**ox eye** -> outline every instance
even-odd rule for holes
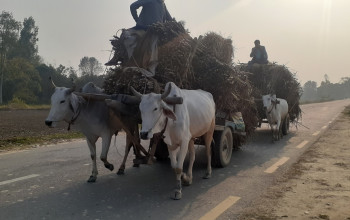
[[[65,100],[63,100],[59,103],[61,104],[65,102]]]
[[[155,108],[154,111],[157,111],[158,109],[159,108]]]

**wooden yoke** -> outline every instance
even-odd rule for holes
[[[112,111],[115,116],[115,120],[120,124],[122,128],[127,134],[130,138],[135,147],[137,148],[145,154],[145,156],[149,156],[149,154],[139,142],[129,130],[125,125],[120,118],[120,117],[117,116],[111,108],[110,111]],[[107,99],[105,100],[108,107],[113,108],[113,103],[118,101]]]

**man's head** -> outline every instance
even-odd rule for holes
[[[255,46],[260,46],[260,40],[255,40],[254,42]]]

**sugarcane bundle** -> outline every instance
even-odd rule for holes
[[[296,80],[296,75],[290,72],[288,68],[284,65],[278,65],[274,63],[265,64],[254,64],[250,66],[245,64],[239,65],[239,69],[253,73],[249,75],[249,79],[253,86],[254,90],[253,95],[257,100],[261,99],[261,95],[272,94],[276,94],[277,97],[287,100],[289,107],[289,113],[291,121],[298,120],[301,116],[301,110],[299,105],[299,101],[302,93],[302,89],[300,83]],[[260,118],[265,118],[265,113],[262,108],[263,108],[261,101],[257,106]]]
[[[249,80],[249,74],[233,67],[232,63],[233,53],[232,41],[224,38],[212,32],[198,38],[192,38],[185,29],[180,22],[173,21],[162,24],[157,24],[151,27],[144,36],[158,34],[158,65],[154,77],[146,77],[136,68],[127,70],[120,68],[111,71],[105,82],[104,88],[107,93],[129,93],[128,86],[132,86],[142,93],[157,92],[162,92],[166,83],[172,81],[181,88],[186,89],[201,89],[209,92],[213,95],[217,109],[230,114],[234,112],[242,112],[246,127],[246,131],[250,132],[257,126],[257,114],[254,99],[252,94],[253,90]]]
[[[232,41],[233,40],[224,38],[218,34],[214,32],[207,32],[204,37],[202,36],[199,37],[199,43],[203,45],[203,47],[207,48],[207,50],[210,54],[210,55],[214,57],[221,62],[228,64],[231,64],[234,54],[234,50],[232,45]]]
[[[244,121],[248,132],[251,132],[257,125],[257,116],[254,99],[252,95],[252,88],[248,78],[248,73],[239,70],[228,64],[219,61],[212,56],[203,48],[197,50],[196,55],[193,59],[192,66],[194,73],[195,80],[193,83],[193,88],[196,89],[200,88],[209,92],[213,95],[217,109],[227,112],[242,112]]]

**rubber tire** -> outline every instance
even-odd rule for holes
[[[283,122],[282,129],[282,133],[283,135],[287,135],[289,132],[290,119],[289,114],[287,114]]]
[[[232,154],[233,146],[233,139],[232,132],[230,128],[226,127],[223,131],[215,131],[213,137],[215,144],[212,148],[212,166],[222,168],[227,166],[230,162]]]
[[[154,156],[155,156],[158,161],[163,161],[168,159],[169,155],[169,154],[168,150],[167,145],[162,138],[158,143],[156,149]]]

